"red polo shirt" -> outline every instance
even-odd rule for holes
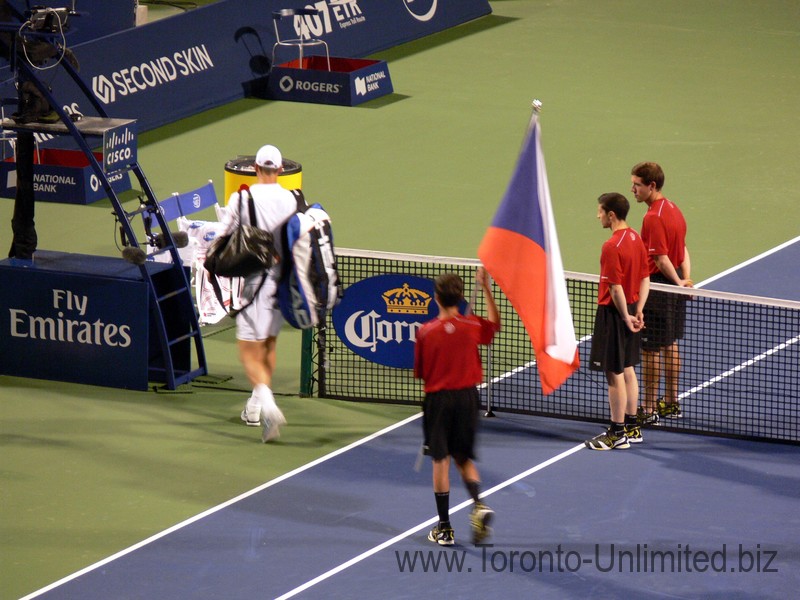
[[[428,393],[444,390],[456,390],[478,385],[483,381],[483,371],[478,346],[490,344],[495,333],[500,330],[500,325],[482,317],[458,315],[448,319],[437,318],[427,322],[418,330],[416,336],[414,374],[416,378],[424,379],[424,391]]]
[[[665,198],[651,204],[643,219],[641,234],[646,246],[648,257],[649,272],[653,274],[660,273],[653,256],[666,255],[676,270],[683,264],[685,256],[685,241],[687,229],[686,222],[680,210],[676,205]]]
[[[610,293],[611,284],[622,286],[626,300],[626,304],[632,304],[638,301],[641,280],[648,277],[648,257],[642,239],[636,231],[630,228],[616,230],[609,239],[603,244],[600,262],[600,279],[598,291],[598,305],[608,305],[613,303]]]

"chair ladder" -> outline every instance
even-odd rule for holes
[[[100,116],[74,121],[30,67],[19,60],[17,66],[27,80],[32,81],[60,117],[60,122],[55,124],[30,123],[10,126],[19,132],[26,131],[71,136],[84,154],[112,204],[129,246],[144,251],[131,224],[131,216],[145,211],[154,218],[163,235],[163,252],[168,252],[172,261],[165,276],[154,272],[152,263],[143,260],[139,267],[141,275],[149,290],[151,322],[159,338],[160,354],[150,356],[148,367],[149,380],[163,382],[171,391],[199,376],[208,374],[205,352],[190,282],[172,235],[161,211],[156,197],[138,161],[134,160],[111,172],[107,172],[97,159],[87,138],[102,136],[104,131],[129,121],[109,118],[105,111],[86,84],[67,60],[60,63],[84,93]],[[125,210],[109,178],[126,171],[133,172],[144,195],[139,210],[130,213]],[[190,351],[192,341],[195,350],[196,366],[192,369]],[[178,314],[178,320],[167,320],[167,314],[173,317]]]

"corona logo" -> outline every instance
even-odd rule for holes
[[[423,291],[411,288],[408,283],[404,283],[402,287],[389,290],[382,294],[388,313],[403,314],[424,315],[428,314],[431,298],[430,294]]]
[[[423,324],[438,315],[438,307],[433,303],[434,285],[433,280],[402,274],[385,274],[363,279],[349,286],[341,302],[333,311],[333,323],[337,336],[351,351],[369,361],[395,368],[413,368],[416,334]]]

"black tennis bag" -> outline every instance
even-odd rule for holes
[[[240,208],[239,223],[237,228],[230,234],[218,237],[209,247],[204,263],[204,267],[211,275],[225,277],[244,277],[260,272],[264,272],[272,266],[276,259],[276,250],[272,233],[257,226],[257,221],[254,201],[247,185],[242,185],[239,190]],[[245,193],[249,200],[249,224],[243,224],[243,210],[242,202]]]
[[[337,305],[343,296],[341,283],[335,260],[333,237],[330,217],[320,204],[307,205],[300,191],[294,191],[298,204],[298,210],[285,225],[283,230],[284,256],[282,275],[278,288],[278,303],[285,320],[294,328],[305,329],[324,323],[327,313]]]

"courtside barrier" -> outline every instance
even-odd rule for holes
[[[123,115],[138,122],[139,131],[145,131],[247,96],[266,96],[274,34],[272,23],[272,11],[285,8],[286,0],[222,0],[216,3],[95,40],[70,46],[81,65],[81,73],[109,115]],[[447,29],[491,13],[488,0],[319,0],[310,4],[321,12],[295,24],[301,34],[325,39],[333,56],[358,58]],[[52,81],[53,95],[63,100],[70,111],[86,114],[89,110],[75,84],[58,69],[54,69]],[[17,97],[8,67],[0,70],[0,97]],[[67,32],[67,44],[74,44]]]

